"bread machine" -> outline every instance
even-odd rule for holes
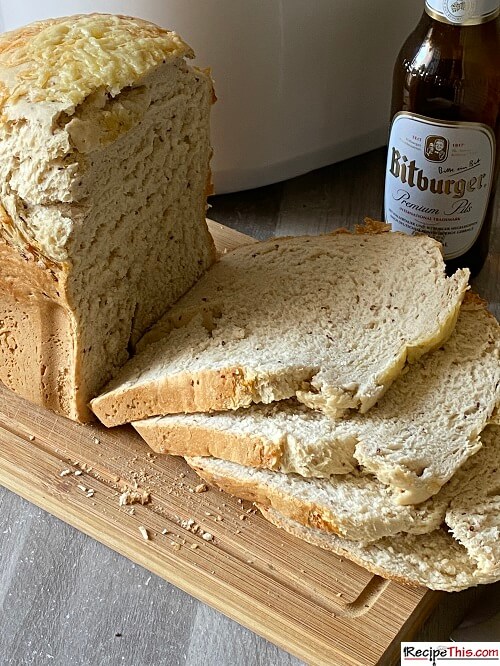
[[[408,0],[402,3],[397,0],[312,0],[189,0],[46,0],[42,3],[0,0],[1,26],[5,31],[42,18],[97,11],[140,16],[179,32],[190,43],[195,45],[200,64],[211,63],[219,101],[213,111],[213,139],[215,153],[212,165],[216,189],[219,193],[250,188],[282,180],[381,146],[385,143],[389,120],[389,103],[393,63],[401,43],[421,12],[422,0]]]

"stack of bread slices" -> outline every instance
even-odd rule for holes
[[[500,427],[496,413],[500,404],[500,326],[481,299],[468,291],[468,271],[462,270],[447,278],[439,243],[427,237],[387,233],[388,226],[369,221],[355,233],[337,233],[324,236],[276,239],[240,248],[221,257],[142,339],[135,355],[90,406],[108,427],[130,422],[156,452],[181,456],[205,479],[238,496],[255,502],[268,520],[303,539],[347,557],[383,576],[442,590],[456,590],[500,579]]]

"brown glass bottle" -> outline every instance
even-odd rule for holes
[[[475,222],[479,232],[472,245],[459,256],[447,257],[447,265],[451,271],[459,267],[469,267],[473,275],[479,272],[487,256],[492,222],[495,212],[495,193],[500,161],[498,156],[500,141],[500,24],[494,13],[473,25],[448,22],[444,16],[436,18],[430,15],[428,5],[416,28],[403,45],[397,59],[394,70],[391,118],[401,111],[415,114],[420,117],[442,121],[459,130],[455,123],[479,123],[491,129],[494,136],[492,170],[480,183],[484,186],[489,182],[489,199],[484,213],[484,219]],[[457,199],[464,189],[467,201],[468,187],[477,190],[478,181],[473,178],[466,180],[467,173],[462,173],[459,188],[454,184],[460,177],[449,167],[452,189],[446,205],[458,206]],[[436,197],[429,193],[427,210],[438,210]],[[445,167],[430,166],[444,171],[442,188],[447,189]],[[390,179],[391,145],[389,145],[388,171],[385,178]],[[428,161],[422,153],[420,162],[424,173]],[[443,242],[443,235],[430,233],[428,226],[421,230],[435,236]],[[386,220],[391,221],[387,206],[388,193],[386,180]],[[412,225],[418,224],[418,216],[425,217],[418,209]],[[434,134],[440,135],[439,124]],[[393,173],[398,171],[393,162]],[[427,127],[422,124],[424,135]],[[455,224],[462,224],[458,217]],[[404,150],[398,150],[397,155],[402,154]],[[426,182],[423,174],[420,182]],[[460,171],[467,171],[462,165]],[[420,142],[427,141],[425,136]],[[444,244],[446,258],[446,240]]]

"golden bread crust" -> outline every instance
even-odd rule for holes
[[[195,57],[192,49],[174,32],[166,30],[145,20],[125,16],[94,13],[78,15],[37,22],[4,34],[0,38],[0,103],[4,106],[20,100],[31,102],[56,102],[62,105],[62,110],[70,111],[91,93],[104,86],[113,96],[125,87],[131,85],[150,71],[167,60]]]
[[[296,498],[290,495],[281,493],[263,485],[249,483],[228,477],[219,475],[194,462],[190,457],[185,457],[188,464],[206,481],[239,498],[257,503],[265,507],[269,507],[306,527],[317,528],[336,535],[342,535],[341,529],[334,519],[332,514],[313,502],[308,503],[301,499]]]
[[[278,515],[274,511],[269,511],[266,505],[256,504],[264,518],[280,529],[284,529],[288,533],[313,545],[332,552],[339,556],[343,556],[363,568],[374,574],[412,588],[422,587],[418,582],[393,573],[384,568],[378,567],[375,563],[364,560],[358,557],[351,551],[340,547],[327,547],[325,542],[319,538],[315,538],[314,534],[310,532],[300,531],[300,527],[295,528],[291,523],[280,520]]]
[[[66,270],[55,265],[48,266],[40,257],[28,250],[22,255],[0,236],[0,381],[26,399],[77,420],[92,420],[92,416],[85,404],[76,403],[74,398],[78,384],[75,351],[75,321],[66,299]]]
[[[220,431],[215,432],[202,426],[191,426],[187,429],[174,423],[167,426],[158,427],[153,424],[149,425],[142,422],[131,423],[153,450],[161,454],[184,455],[188,449],[191,456],[202,457],[210,456],[231,461],[246,466],[275,470],[279,469],[283,456],[284,448],[282,443],[271,441],[258,436],[236,435],[230,432]]]

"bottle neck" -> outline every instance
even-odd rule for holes
[[[441,22],[453,25],[463,26],[476,25],[493,20],[500,14],[500,0],[425,0],[425,10],[428,15]]]

